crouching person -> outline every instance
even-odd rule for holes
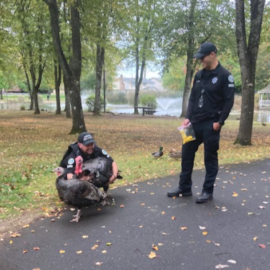
[[[83,160],[81,161],[83,162],[100,157],[108,159],[112,164],[112,175],[109,180],[109,182],[102,186],[105,192],[107,192],[110,184],[114,183],[114,182],[118,175],[118,169],[117,165],[110,155],[103,149],[102,149],[96,145],[96,142],[93,137],[89,132],[83,132],[78,136],[78,140],[74,143],[69,146],[60,163],[60,167],[66,168],[66,179],[72,179],[74,176],[76,167],[76,163],[75,161],[77,157],[81,156]]]

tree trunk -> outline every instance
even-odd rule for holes
[[[28,74],[26,68],[24,61],[23,63],[23,67],[25,75],[27,82],[28,94],[29,92],[30,105],[28,110],[33,110],[33,102],[32,91],[30,82]]]
[[[144,70],[146,66],[146,51],[148,39],[148,35],[151,31],[151,26],[145,33],[144,38],[143,45],[141,49],[142,51],[142,55],[141,68],[140,66],[139,47],[139,36],[137,36],[136,41],[136,48],[135,52],[136,62],[136,69],[135,88],[134,107],[134,114],[138,114],[140,112],[138,112],[139,96],[140,88],[143,78]],[[138,24],[140,20],[140,18],[139,17],[136,18],[137,22]]]
[[[61,110],[60,93],[61,76],[61,68],[59,64],[58,65],[56,61],[54,61],[54,72],[55,86],[56,102],[56,114],[61,114]]]
[[[30,103],[29,110],[34,110],[34,95],[33,91],[34,93],[33,89],[32,92],[30,94]]]
[[[38,92],[39,88],[35,87],[34,88],[33,93],[34,105],[35,109],[34,107],[34,114],[40,114],[39,104],[38,97]]]
[[[96,79],[95,98],[95,102],[94,107],[93,116],[100,116],[100,97],[101,89],[102,77],[102,73],[104,58],[104,48],[98,44],[97,43],[96,58]]]
[[[253,124],[255,79],[257,55],[258,53],[261,29],[265,0],[250,0],[250,31],[247,45],[247,40],[245,18],[245,0],[236,0],[236,36],[239,60],[241,69],[242,93],[241,118],[238,135],[235,143],[243,145],[251,145],[252,132]]]
[[[72,53],[70,62],[69,66],[63,51],[61,42],[60,38],[59,19],[59,12],[56,0],[42,0],[47,4],[49,8],[51,21],[51,27],[53,39],[53,43],[56,54],[60,65],[66,78],[66,85],[70,95],[71,106],[72,112],[72,128],[70,134],[80,133],[86,130],[82,108],[80,92],[81,61],[81,48],[80,25],[80,17],[79,12],[77,7],[78,1],[72,1],[73,5],[71,7],[71,20],[72,42]]]
[[[104,104],[104,113],[106,113],[106,75],[105,68],[104,66],[103,73],[103,90],[104,102],[103,100]]]
[[[65,75],[63,75],[64,88],[65,94],[65,110],[64,110],[66,113],[66,118],[71,118],[71,109],[70,98],[68,86],[68,83]]]
[[[185,84],[183,95],[182,106],[182,111],[180,117],[185,117],[187,112],[189,98],[191,86],[192,74],[192,68],[194,49],[194,15],[195,9],[197,2],[197,0],[192,0],[191,3],[189,16],[188,27],[189,29],[188,34],[187,55],[186,69]]]

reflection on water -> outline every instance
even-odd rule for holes
[[[179,117],[182,111],[181,108],[182,102],[182,98],[157,98],[157,104],[156,113],[153,115],[160,116],[164,116],[166,115]],[[134,113],[134,109],[133,106],[123,105],[107,104],[107,110],[115,113],[130,114]],[[20,103],[8,103],[0,103],[0,110],[20,110],[21,105],[24,105],[26,110],[29,108],[29,103],[20,104]],[[270,111],[256,111],[254,114],[254,121],[270,123]],[[39,106],[41,111],[42,110],[51,112],[55,112],[56,104],[54,103],[49,103],[47,104],[43,103]],[[232,111],[229,117],[231,120],[235,119],[239,120],[240,116],[240,112]],[[87,111],[87,106],[85,103],[85,99],[82,99],[83,110]],[[61,109],[63,110],[65,106],[64,104],[61,104]],[[143,111],[139,110],[140,114]]]

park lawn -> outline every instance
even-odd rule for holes
[[[15,102],[22,103],[22,101],[31,103],[30,102],[29,94],[25,95],[27,94],[21,95],[23,94],[19,94],[13,93],[15,94],[7,94],[9,95],[3,94],[3,99],[0,99],[0,103],[6,103],[7,101],[10,102]],[[47,103],[47,94],[40,94],[38,95],[41,99],[41,100]],[[55,94],[51,94],[49,100],[49,102],[54,103],[56,102],[56,96]],[[64,103],[65,101],[65,94],[60,94],[60,99],[61,103]]]
[[[77,140],[77,135],[68,135],[73,121],[66,118],[64,114],[56,116],[52,113],[44,112],[40,115],[35,115],[30,111],[1,111],[0,124],[0,151],[1,161],[0,184],[0,219],[9,220],[34,211],[38,215],[49,215],[53,209],[64,206],[59,201],[55,187],[56,176],[52,171],[59,163],[68,145]],[[98,145],[104,148],[116,161],[124,179],[115,183],[115,187],[149,179],[172,175],[177,178],[180,171],[180,160],[174,160],[167,156],[171,147],[181,151],[181,136],[177,129],[183,120],[175,117],[162,117],[106,114],[99,117],[93,117],[91,113],[85,113],[85,119],[87,130],[93,133]],[[253,132],[253,145],[245,147],[233,144],[237,136],[239,121],[231,120],[226,122],[221,134],[219,157],[220,166],[232,163],[248,162],[269,157],[270,143],[270,125],[264,126],[254,121]],[[195,169],[203,168],[203,147],[201,146],[196,156]],[[159,159],[154,159],[151,154],[159,149],[159,145],[164,147],[164,155]]]

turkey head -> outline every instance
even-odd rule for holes
[[[76,164],[75,169],[75,173],[77,177],[82,173],[83,158],[80,156],[79,156],[75,158],[75,162]]]

